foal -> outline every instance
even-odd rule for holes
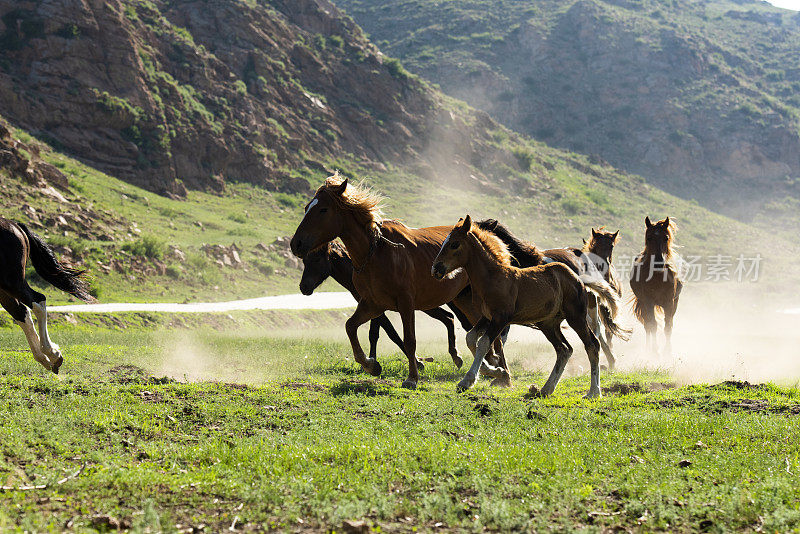
[[[44,295],[32,289],[25,280],[26,265],[29,258],[37,273],[45,280],[57,288],[87,302],[94,301],[83,279],[85,271],[73,269],[58,261],[48,245],[21,223],[15,223],[0,216],[0,303],[24,332],[34,358],[45,368],[57,374],[63,361],[59,346],[50,340],[47,327],[46,299]],[[30,312],[31,308],[36,316],[39,330],[38,335]]]
[[[467,335],[467,343],[474,356],[474,361],[468,373],[457,386],[462,391],[474,386],[481,366],[489,367],[489,371],[508,380],[508,368],[501,354],[501,368],[495,372],[484,360],[490,346],[508,324],[536,325],[556,349],[557,361],[541,392],[543,396],[551,395],[561,376],[573,350],[559,328],[565,319],[579,336],[587,352],[591,367],[591,385],[587,398],[601,396],[599,384],[599,355],[600,345],[587,322],[587,289],[592,292],[615,313],[618,304],[617,298],[609,285],[603,279],[587,278],[586,286],[569,267],[559,262],[526,268],[514,267],[511,263],[511,255],[505,244],[496,235],[472,225],[471,217],[459,220],[445,240],[431,268],[432,275],[439,280],[459,268],[467,273],[474,294],[481,303],[483,317]]]
[[[634,295],[634,314],[644,326],[647,338],[647,350],[657,354],[656,332],[657,334],[656,309],[664,310],[664,331],[666,339],[665,352],[667,356],[671,353],[671,337],[674,317],[683,285],[679,277],[672,246],[676,226],[668,217],[654,224],[646,216],[645,248],[634,261],[631,274],[630,285]]]
[[[339,242],[333,241],[307,254],[303,259],[304,268],[299,288],[302,294],[310,295],[330,276],[352,294],[356,301],[361,300],[352,279],[354,270],[353,263],[346,249]],[[369,359],[377,359],[376,349],[381,327],[389,337],[400,349],[404,350],[403,342],[385,313],[370,321],[369,337],[370,345]],[[443,323],[447,330],[449,353],[458,369],[462,366],[463,361],[458,352],[456,345],[454,322],[454,315],[442,308],[423,311],[431,317]],[[423,370],[424,364],[417,359],[417,366]]]

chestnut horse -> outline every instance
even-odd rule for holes
[[[26,265],[29,258],[37,273],[45,280],[57,288],[87,302],[94,301],[83,278],[85,271],[74,269],[58,261],[46,243],[22,223],[16,223],[0,217],[0,303],[24,332],[34,358],[45,368],[57,374],[63,362],[59,346],[52,342],[48,335],[47,321],[46,297],[30,287],[25,279]],[[30,310],[36,315],[39,333],[36,332]]]
[[[657,354],[656,334],[657,330],[656,311],[663,311],[664,319],[664,332],[666,338],[665,355],[671,354],[671,339],[674,317],[683,285],[679,277],[672,246],[676,227],[669,217],[654,224],[646,216],[645,248],[634,261],[630,281],[630,285],[634,295],[634,315],[644,326],[647,338],[647,350]]]
[[[602,226],[599,230],[591,229],[592,235],[589,241],[584,240],[582,251],[589,261],[591,261],[620,298],[622,297],[622,287],[613,264],[613,250],[619,238],[619,231],[613,233],[604,231]],[[608,308],[600,306],[600,317],[605,328],[605,336],[598,336],[600,342],[609,363],[609,367],[613,369],[615,361],[613,354],[613,339],[614,333],[609,324],[613,322]],[[622,339],[628,340],[627,336]]]
[[[387,311],[400,312],[403,325],[404,352],[409,360],[409,375],[402,385],[407,388],[414,389],[419,379],[416,355],[415,310],[429,310],[453,301],[468,284],[467,276],[461,271],[441,280],[436,280],[430,276],[430,266],[451,227],[410,228],[398,221],[383,219],[380,208],[382,198],[365,188],[355,186],[340,178],[337,173],[326,180],[306,207],[305,214],[291,241],[291,249],[296,256],[303,258],[311,251],[339,237],[344,244],[353,262],[354,269],[352,281],[360,299],[354,313],[347,321],[345,327],[352,346],[354,357],[364,370],[375,376],[380,376],[381,367],[377,360],[365,357],[357,336],[357,327]]]
[[[339,242],[333,241],[307,254],[303,260],[304,268],[299,287],[302,294],[311,295],[329,276],[351,293],[357,301],[361,300],[352,280],[354,268],[353,263],[346,249]],[[389,337],[400,349],[404,350],[403,342],[391,322],[384,313],[370,321],[369,337],[370,347],[369,359],[377,359],[377,345],[381,327]],[[444,324],[447,330],[448,344],[448,350],[456,366],[460,368],[463,363],[456,346],[454,322],[454,315],[441,307],[423,312]],[[424,365],[419,359],[416,364],[421,371]]]
[[[611,287],[601,278],[586,276],[580,278],[565,264],[557,262],[526,268],[514,267],[508,247],[495,235],[472,224],[470,216],[459,220],[442,245],[431,267],[431,274],[442,281],[451,273],[463,270],[467,273],[473,293],[481,304],[483,317],[467,335],[467,344],[474,356],[473,364],[467,374],[457,386],[460,391],[466,390],[475,384],[478,372],[486,363],[484,359],[491,344],[508,324],[534,325],[540,329],[555,348],[558,360],[541,392],[543,396],[551,395],[573,351],[561,330],[560,325],[565,319],[576,332],[585,346],[591,364],[591,385],[587,398],[601,396],[599,384],[599,356],[600,344],[589,326],[587,318],[587,289],[615,313],[619,302]],[[500,377],[508,378],[508,368],[501,355]]]

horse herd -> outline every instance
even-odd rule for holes
[[[473,363],[458,385],[459,392],[474,386],[480,373],[493,378],[492,385],[510,386],[511,380],[503,348],[511,323],[539,329],[556,350],[556,363],[540,394],[546,396],[554,391],[573,349],[560,329],[564,320],[577,333],[589,357],[591,378],[588,398],[599,396],[600,349],[605,353],[610,369],[614,364],[612,337],[627,340],[631,332],[618,321],[622,290],[611,264],[618,234],[592,229],[592,236],[582,247],[541,250],[532,243],[520,240],[495,219],[472,221],[469,215],[452,225],[414,229],[396,220],[382,218],[381,197],[370,190],[350,183],[337,173],[327,179],[306,206],[305,213],[291,241],[291,251],[305,262],[300,291],[309,295],[330,276],[351,292],[359,304],[344,326],[356,361],[373,377],[382,374],[375,350],[381,328],[408,358],[409,371],[403,387],[415,389],[423,363],[416,358],[415,310],[421,310],[447,327],[449,352],[457,368],[464,365],[456,347],[455,318],[467,332],[466,343],[473,355]],[[46,297],[29,286],[24,278],[28,258],[42,279],[81,300],[91,302],[83,270],[74,269],[56,259],[48,245],[24,225],[0,218],[0,303],[24,332],[36,361],[56,374],[64,361],[58,346],[48,338]],[[634,296],[634,314],[646,327],[648,349],[655,350],[656,310],[663,310],[668,351],[673,320],[682,286],[672,259],[673,223],[667,218],[654,224],[646,217],[645,249],[635,260],[630,283]],[[358,327],[370,320],[370,354],[366,357],[357,335]],[[385,315],[386,310],[400,313],[403,327],[402,338]],[[31,311],[37,316],[38,334],[33,322]]]

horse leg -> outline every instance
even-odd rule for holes
[[[400,313],[403,325],[403,333],[405,352],[409,362],[409,374],[407,379],[402,383],[402,387],[408,389],[416,389],[419,378],[418,373],[418,363],[416,355],[415,318],[415,311],[413,307],[410,303],[405,303],[405,305],[400,307]]]
[[[431,317],[443,323],[447,329],[448,345],[448,350],[454,363],[457,368],[461,368],[463,364],[463,360],[459,354],[456,344],[454,321],[454,315],[440,307],[423,312]]]
[[[607,360],[609,370],[613,370],[615,365],[616,359],[611,348],[610,337],[606,340],[606,333],[608,329],[604,332],[604,326],[600,312],[600,304],[594,295],[590,295],[590,306],[588,312],[589,325],[595,336],[599,341],[602,349]]]
[[[656,339],[657,323],[655,317],[655,307],[653,303],[648,302],[641,305],[641,320],[645,329],[646,335],[646,350],[651,354],[657,354],[657,346]]]
[[[507,370],[495,367],[485,362],[484,358],[488,352],[494,340],[499,336],[503,329],[508,323],[483,318],[468,334],[468,343],[476,338],[473,363],[464,378],[458,383],[457,387],[458,391],[464,391],[474,386],[477,380],[479,372],[483,369],[484,373],[495,378],[504,379],[510,381]]]
[[[354,357],[357,363],[361,365],[364,370],[373,376],[380,376],[382,368],[376,359],[367,359],[360,344],[357,334],[358,327],[381,314],[383,311],[373,304],[361,299],[354,313],[345,323],[345,329],[351,344]]]
[[[490,384],[491,386],[504,387],[511,387],[510,373],[505,357],[503,347],[504,340],[503,339],[503,333],[501,333],[499,337],[494,342],[494,349],[499,358],[499,368],[505,371],[501,376],[494,379]],[[508,327],[504,330],[507,338]]]
[[[41,350],[41,343],[36,331],[30,311],[20,302],[4,291],[0,290],[0,305],[9,313],[16,324],[21,328],[25,335],[34,358],[38,362],[48,370],[52,370],[52,366],[50,362]]]
[[[540,391],[541,396],[548,396],[552,394],[563,373],[568,361],[572,354],[573,350],[571,346],[561,332],[560,320],[552,324],[539,324],[541,331],[555,349],[557,358],[553,369],[545,384]]]
[[[677,303],[678,302],[674,301],[663,308],[664,310],[664,332],[666,340],[663,355],[667,357],[671,357],[672,349],[671,339],[672,335],[674,316],[676,311]]]
[[[602,395],[599,383],[599,359],[600,343],[595,335],[589,327],[584,314],[571,314],[566,317],[568,323],[577,334],[583,343],[590,362],[590,389],[585,398],[596,398]]]
[[[372,320],[370,327],[371,359],[377,359],[377,356],[372,354],[374,349],[372,345],[373,325],[376,321],[380,328],[384,330],[392,341],[405,353],[404,343],[391,322],[384,313],[380,316]],[[417,359],[417,365],[420,370],[424,370],[424,363]],[[376,345],[379,335],[379,331],[376,327],[375,338],[375,343]]]

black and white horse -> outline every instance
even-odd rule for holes
[[[85,271],[72,268],[62,263],[56,258],[48,245],[22,223],[16,223],[0,217],[0,304],[9,313],[25,334],[34,358],[47,369],[57,374],[63,361],[59,347],[49,339],[47,327],[46,299],[44,295],[32,289],[25,280],[26,265],[29,258],[37,273],[45,280],[57,288],[70,294],[86,302],[91,302],[95,300],[88,292],[88,288],[84,278]],[[36,316],[39,330],[38,335],[31,315],[31,309]]]

